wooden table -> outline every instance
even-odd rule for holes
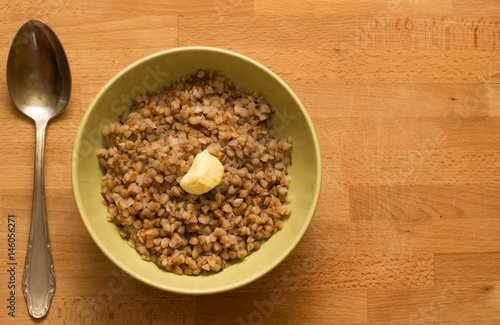
[[[16,110],[8,97],[4,69],[12,37],[25,21],[36,17],[45,21],[56,31],[67,51],[73,75],[73,91],[69,107],[49,126],[46,140],[45,175],[49,224],[58,287],[45,324],[487,324],[500,324],[500,4],[496,0],[348,1],[198,0],[183,4],[177,1],[88,0],[2,1],[0,5],[0,141],[0,209],[1,213],[0,240],[0,324],[27,324],[35,322],[29,318],[20,286],[29,230],[34,154],[34,125]],[[303,102],[314,123],[320,142],[323,167],[322,191],[315,217],[301,243],[283,263],[262,279],[232,292],[207,296],[186,296],[157,291],[120,272],[97,248],[83,226],[73,201],[70,178],[71,149],[78,125],[91,100],[110,78],[134,61],[160,50],[189,45],[217,46],[244,54],[266,65],[287,82]],[[9,317],[7,215],[16,215],[16,318]]]

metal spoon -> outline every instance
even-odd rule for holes
[[[10,95],[17,108],[34,120],[36,127],[36,144],[34,174],[34,184],[31,222],[28,246],[22,282],[22,286],[29,313],[36,318],[44,317],[47,313],[55,290],[55,276],[48,230],[45,196],[44,179],[44,145],[45,131],[49,120],[56,116],[66,107],[69,100],[71,89],[71,80],[69,64],[63,48],[59,40],[51,28],[41,21],[37,20],[30,20],[19,29],[12,43],[8,57],[7,66],[7,82]]]

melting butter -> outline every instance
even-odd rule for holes
[[[180,185],[186,192],[197,195],[205,193],[211,190],[221,183],[224,171],[224,167],[217,157],[213,156],[206,150],[204,150],[195,157],[191,167],[181,180]]]

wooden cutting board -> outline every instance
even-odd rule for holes
[[[69,107],[49,126],[46,141],[45,174],[49,227],[58,287],[45,324],[428,324],[500,324],[500,4],[493,0],[350,1],[318,0],[291,1],[197,0],[182,4],[177,1],[18,0],[0,2],[0,71],[4,71],[10,44],[19,27],[28,19],[41,18],[55,30],[66,48],[73,74],[73,92]],[[282,264],[258,281],[232,292],[207,296],[186,296],[157,291],[120,272],[96,247],[81,222],[72,197],[70,177],[71,150],[78,125],[89,104],[104,84],[124,67],[145,56],[161,50],[188,45],[213,46],[235,51],[263,63],[287,82],[303,102],[315,126],[321,146],[323,170],[322,192],[315,216],[302,242]],[[0,220],[0,320],[1,324],[31,324],[20,286],[29,230],[34,152],[34,125],[13,108],[6,86],[5,73],[0,73],[0,154]],[[15,214],[15,260],[8,260],[8,214]],[[15,262],[15,289],[9,289],[9,262]],[[9,315],[10,291],[15,291],[15,318]]]

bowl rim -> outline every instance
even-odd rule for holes
[[[71,181],[74,200],[81,220],[94,242],[104,255],[123,271],[132,277],[148,285],[158,289],[179,294],[202,295],[220,293],[236,289],[254,281],[268,273],[281,263],[292,252],[303,237],[311,222],[318,204],[322,181],[321,158],[319,142],[313,123],[300,99],[293,91],[278,75],[262,64],[244,55],[231,51],[219,48],[203,46],[187,46],[163,50],[146,56],[129,64],[108,81],[95,96],[87,108],[79,124],[73,147],[71,161]],[[192,51],[216,52],[235,57],[257,67],[273,77],[289,94],[298,105],[311,132],[316,156],[316,183],[311,197],[312,203],[307,212],[308,221],[304,223],[295,237],[279,257],[251,276],[233,284],[206,289],[181,289],[164,285],[153,283],[145,276],[130,269],[125,265],[103,244],[98,235],[94,232],[93,227],[85,213],[81,199],[82,196],[77,185],[77,163],[79,159],[78,149],[82,140],[84,132],[82,126],[86,124],[96,104],[107,90],[119,79],[130,70],[145,62],[161,56],[179,52],[189,52]]]

